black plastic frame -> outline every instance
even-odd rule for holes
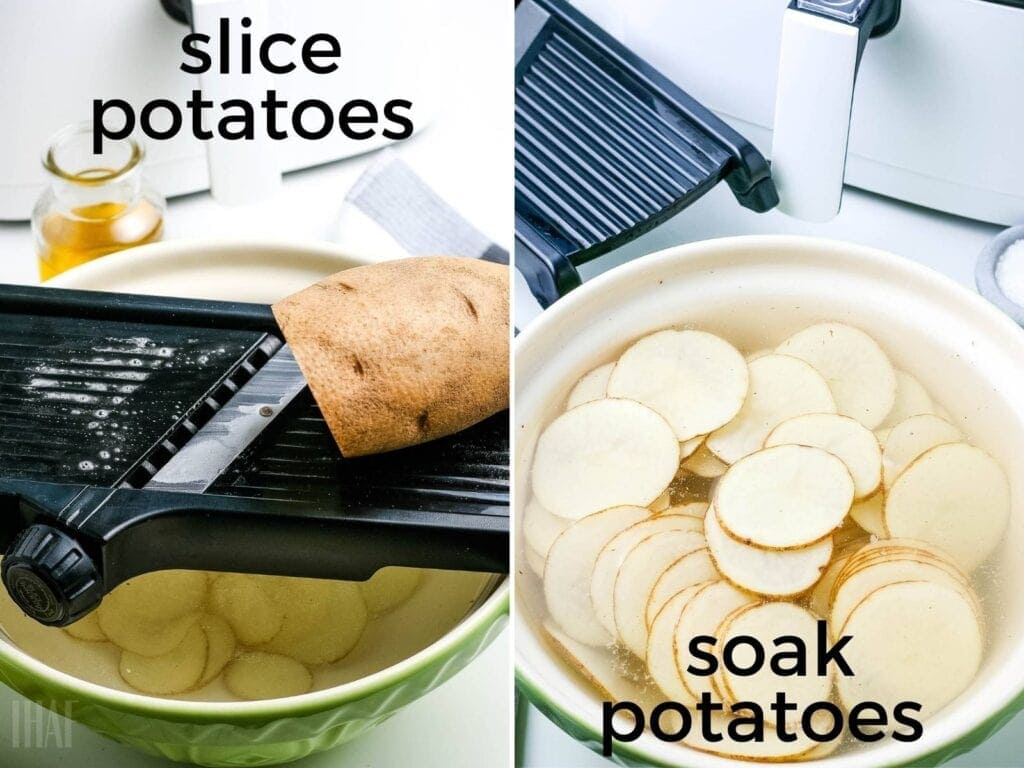
[[[501,573],[509,571],[509,520],[507,494],[505,503],[452,501],[426,515],[413,504],[396,503],[389,507],[360,505],[357,501],[315,503],[211,493],[191,494],[142,489],[0,478],[0,551],[9,553],[2,572],[6,587],[25,594],[27,584],[52,604],[35,617],[53,625],[67,625],[96,606],[104,594],[132,576],[155,570],[185,568],[363,580],[385,565],[399,565]],[[281,343],[271,307],[246,303],[206,301],[21,286],[0,286],[0,302],[5,312],[77,319],[97,319],[213,329],[234,329],[263,332],[265,340],[215,382],[210,399],[219,407]],[[76,559],[75,582],[62,583],[62,573],[45,566],[63,560]],[[195,419],[182,435],[182,443],[202,424],[194,407],[174,427]],[[28,547],[23,534],[31,530],[41,533]],[[31,615],[35,607],[22,599],[18,604]],[[174,442],[170,433],[158,442]],[[149,466],[143,481],[153,475]],[[13,548],[24,545],[12,558]]]
[[[712,173],[699,180],[693,189],[665,206],[654,215],[637,221],[615,235],[582,250],[559,236],[558,227],[536,211],[532,204],[517,192],[515,221],[517,246],[516,262],[538,300],[545,307],[581,283],[576,267],[636,238],[687,207],[722,180],[727,182],[740,204],[760,213],[777,206],[778,197],[772,181],[768,162],[753,145],[705,107],[563,0],[521,0],[516,6],[516,86],[531,68],[538,53],[545,45],[551,28],[556,26],[569,30],[590,51],[602,60],[610,62],[614,72],[640,83],[650,95],[686,121],[687,127],[727,152],[730,158]]]

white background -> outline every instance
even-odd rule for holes
[[[436,6],[447,30],[445,39],[435,42],[445,69],[442,108],[434,124],[401,145],[401,156],[440,194],[486,234],[506,248],[511,247],[512,197],[512,4],[503,0],[450,0]],[[298,768],[389,768],[396,765],[423,768],[500,768],[509,764],[509,724],[511,716],[510,644],[507,630],[480,658],[452,680],[348,746],[292,764]],[[329,239],[343,196],[374,155],[369,155],[286,176],[282,192],[273,200],[242,208],[224,208],[204,193],[170,201],[165,237],[277,236],[296,241]],[[174,765],[119,746],[76,725],[71,729],[72,748],[11,747],[11,712],[23,701],[7,688],[0,686],[0,766],[6,768],[151,768]],[[0,282],[34,283],[38,280],[35,256],[28,224],[0,224]]]

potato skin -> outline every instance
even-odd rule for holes
[[[358,267],[335,274],[273,305],[275,317],[344,456],[359,456],[398,449],[453,434],[507,407],[509,396],[509,267],[472,259],[440,256],[411,258]]]

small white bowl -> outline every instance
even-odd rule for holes
[[[698,242],[645,256],[593,279],[552,306],[517,339],[514,477],[517,521],[529,496],[529,473],[535,443],[542,428],[560,411],[569,390],[581,374],[616,357],[630,341],[659,328],[692,324],[722,335],[748,350],[760,349],[813,322],[829,319],[855,324],[878,339],[897,366],[914,373],[977,445],[992,453],[1011,479],[1013,512],[992,578],[983,579],[983,593],[998,619],[989,629],[987,653],[974,683],[955,702],[926,722],[920,741],[859,747],[807,765],[854,768],[915,763],[929,766],[974,746],[1024,704],[1024,592],[1024,510],[1024,332],[983,299],[933,271],[881,251],[836,241],[786,236],[752,236]],[[537,578],[520,568],[516,586],[515,630],[518,686],[539,708],[578,739],[599,750],[602,709],[596,694],[556,656],[539,631],[544,603]],[[661,741],[646,732],[638,741],[615,747],[621,764],[724,768],[737,762]],[[516,553],[522,563],[524,545],[517,524]]]

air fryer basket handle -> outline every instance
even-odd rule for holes
[[[211,193],[216,200],[227,204],[246,204],[270,197],[280,187],[281,175],[276,148],[263,126],[259,124],[252,140],[241,141],[224,139],[216,136],[206,142],[207,159]],[[213,56],[217,57],[218,26],[224,18],[237,28],[243,17],[251,18],[252,25],[248,30],[257,36],[266,32],[269,21],[269,0],[191,0],[190,17],[193,30],[210,36]],[[256,105],[265,97],[267,74],[256,67],[251,74],[242,74],[234,61],[231,74],[222,74],[212,69],[199,77],[205,98],[218,102],[228,99],[242,99]]]
[[[779,193],[779,209],[798,218],[822,222],[832,219],[840,209],[855,84],[860,60],[868,38],[887,34],[895,25],[900,15],[900,0],[792,0],[784,15],[777,87],[772,155],[772,171]]]

